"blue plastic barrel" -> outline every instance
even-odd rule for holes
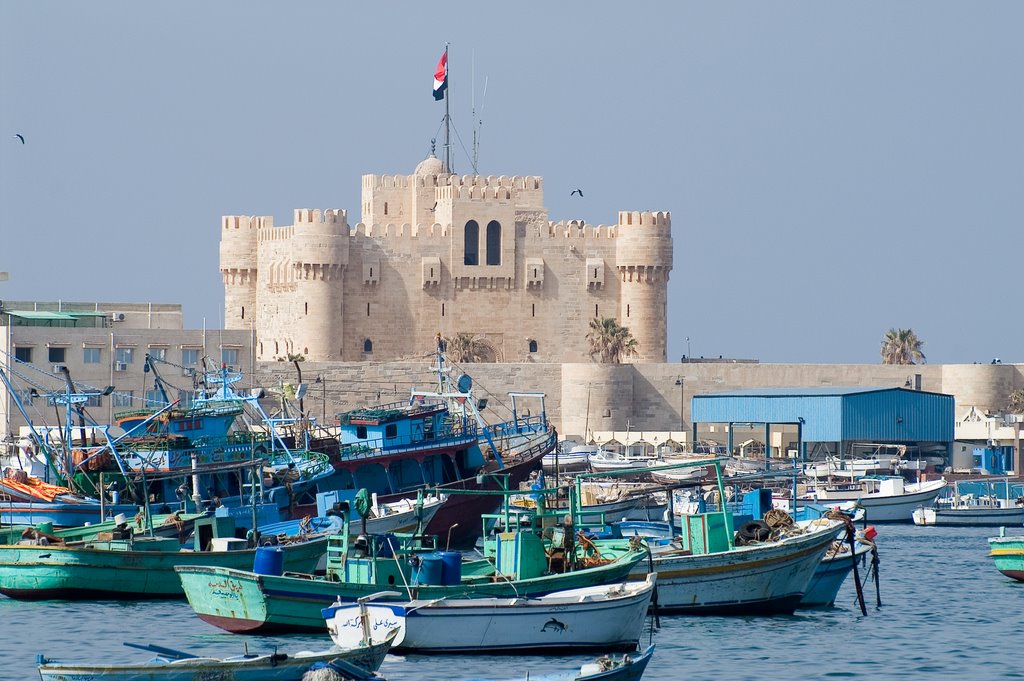
[[[277,547],[257,547],[254,562],[253,572],[264,575],[281,576],[284,570],[284,554],[281,548]]]
[[[437,552],[420,556],[421,562],[419,567],[416,580],[418,584],[425,585],[439,585],[443,584],[443,562],[441,557]]]
[[[449,551],[438,552],[442,562],[442,579],[441,583],[446,586],[459,585],[461,581],[462,556],[459,552]]]

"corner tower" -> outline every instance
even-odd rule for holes
[[[345,211],[338,209],[325,211],[301,209],[296,211],[291,240],[291,266],[295,284],[295,294],[293,309],[295,330],[292,338],[301,339],[301,344],[295,343],[294,349],[312,361],[342,360],[343,323],[342,319],[344,294],[343,277],[349,258],[349,228]]]
[[[669,212],[639,212],[623,211],[619,213],[616,243],[616,269],[620,282],[619,323],[628,327],[638,343],[638,354],[632,361],[648,363],[666,361],[667,317],[667,292],[669,275],[673,264],[671,229],[671,216]]]
[[[222,221],[222,233],[220,243],[220,269],[223,279],[225,300],[224,313],[224,329],[248,329],[256,323],[257,303],[257,255],[259,230],[264,227],[272,228],[273,221],[271,217],[223,216]]]

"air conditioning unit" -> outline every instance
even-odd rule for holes
[[[121,312],[111,312],[110,317],[111,321],[117,322],[121,322],[125,321],[126,317],[125,313]]]
[[[114,372],[125,372],[128,368],[128,364],[124,362],[114,362]]]
[[[61,363],[53,364],[51,369],[53,374],[62,374],[65,369],[66,369],[66,365]]]

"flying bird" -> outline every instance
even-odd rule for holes
[[[22,144],[24,145],[25,143],[25,139],[23,135],[19,134],[15,134],[14,136],[19,139]]]
[[[578,194],[582,197],[583,197],[583,193],[581,189],[576,189],[571,192],[570,196]]]

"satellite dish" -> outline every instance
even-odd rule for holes
[[[467,393],[471,391],[472,385],[472,379],[468,374],[464,374],[459,377],[456,385],[460,393]]]

